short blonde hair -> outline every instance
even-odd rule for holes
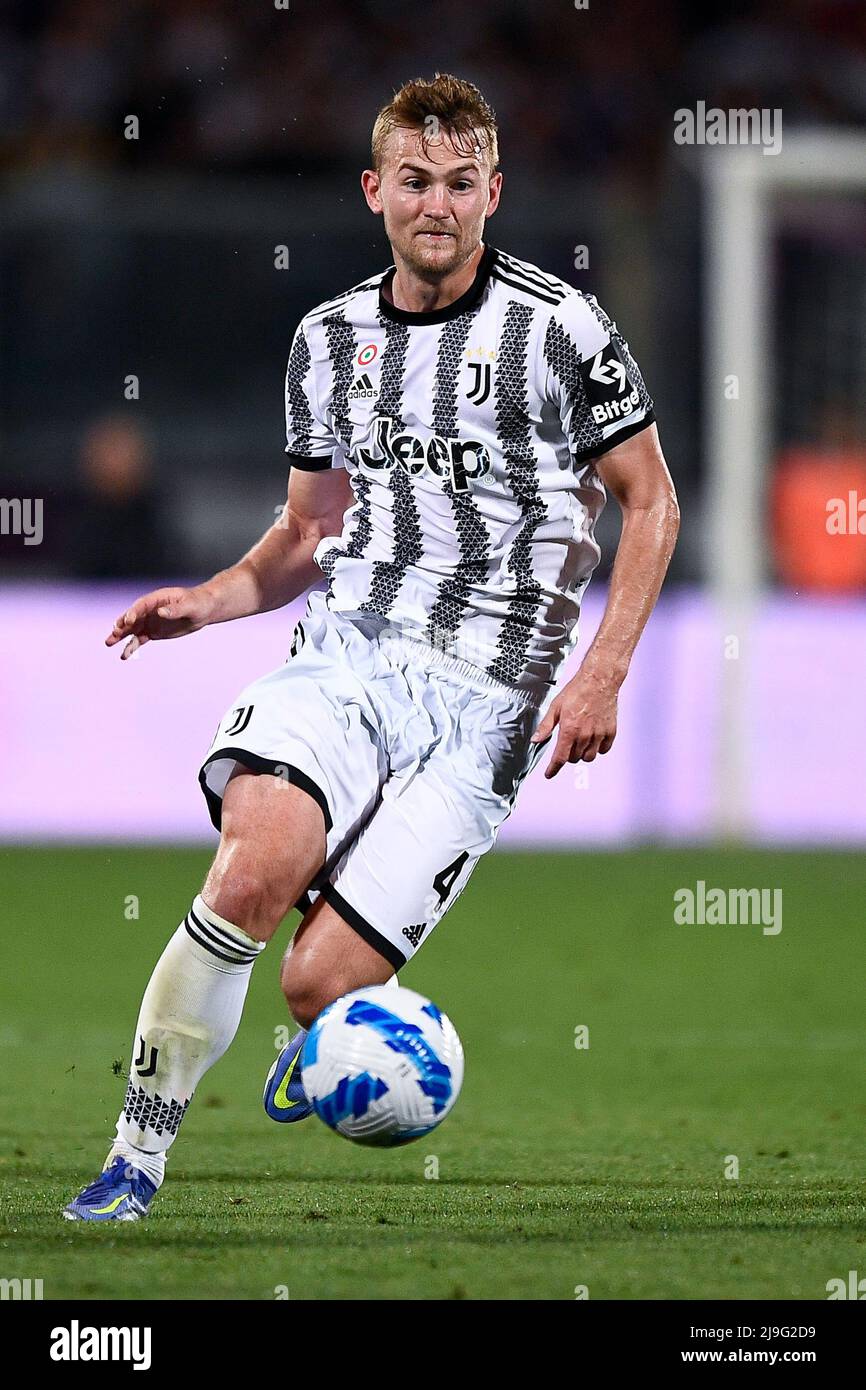
[[[378,113],[372,132],[372,159],[375,170],[381,174],[385,143],[389,135],[399,128],[422,130],[421,147],[426,157],[428,141],[444,132],[455,149],[474,155],[480,150],[487,155],[491,175],[495,172],[499,161],[497,127],[495,114],[478,88],[472,83],[447,74],[437,73],[432,80],[415,79],[404,84]]]

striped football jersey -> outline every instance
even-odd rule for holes
[[[488,245],[471,286],[457,301],[428,313],[401,310],[382,294],[394,275],[394,266],[306,314],[294,335],[286,377],[287,450],[292,468],[347,468],[353,495],[340,535],[321,539],[314,558],[328,580],[327,606],[341,612],[379,615],[397,630],[471,662],[502,682],[521,688],[549,687],[576,641],[580,599],[601,554],[593,533],[606,496],[593,464],[605,451],[651,425],[654,406],[623,336],[593,296]]]

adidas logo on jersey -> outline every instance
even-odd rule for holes
[[[388,416],[381,416],[376,420],[374,446],[371,450],[356,448],[352,452],[361,468],[377,473],[391,470],[396,466],[402,467],[410,477],[421,474],[426,470],[434,476],[449,481],[454,491],[464,493],[468,491],[470,479],[477,479],[491,471],[490,455],[484,444],[475,440],[445,439],[434,434],[426,444],[418,437],[403,430],[399,422]]]
[[[421,938],[426,928],[426,922],[425,922],[402,928],[402,934],[407,937],[413,947],[417,948]]]
[[[365,373],[355,380],[348,392],[348,400],[353,400],[372,399],[376,396],[377,392],[373,385],[369,376]]]

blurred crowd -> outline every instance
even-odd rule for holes
[[[6,0],[0,7],[0,124],[4,165],[19,168],[55,161],[318,172],[356,163],[378,105],[408,76],[429,74],[435,67],[457,71],[480,82],[499,115],[508,162],[541,161],[549,169],[574,167],[651,179],[676,106],[702,99],[711,105],[783,107],[786,121],[866,120],[866,7],[861,0],[796,0],[693,4],[686,0],[490,0],[474,5],[446,0],[419,9],[399,0],[285,0],[241,4],[236,0],[27,0]],[[137,141],[122,139],[123,119],[136,114],[147,136]]]
[[[118,579],[170,573],[182,562],[170,505],[155,472],[152,444],[141,422],[130,414],[119,413],[95,418],[77,441],[68,476],[61,485],[50,488],[38,506],[44,505],[47,523],[40,537],[39,569],[78,579]],[[0,560],[14,567],[16,559],[32,559],[22,547],[21,537],[7,532],[0,535]],[[27,495],[33,491],[23,477],[3,492]]]
[[[490,239],[593,292],[620,318],[656,400],[664,444],[688,514],[697,512],[702,484],[701,284],[703,275],[700,187],[672,140],[675,110],[696,106],[781,108],[785,127],[866,125],[866,0],[486,0],[441,0],[420,8],[395,0],[99,0],[0,0],[0,260],[7,345],[0,349],[0,497],[45,496],[46,543],[30,550],[0,534],[0,572],[101,578],[215,569],[246,548],[282,499],[281,382],[290,335],[302,312],[390,262],[380,226],[362,209],[357,188],[376,111],[407,78],[451,70],[478,83],[497,113],[508,191]],[[802,239],[776,245],[776,375],[793,385],[776,410],[777,444],[859,447],[863,436],[862,368],[866,357],[866,208],[848,207],[841,238],[829,235],[827,209],[812,210]],[[700,526],[686,526],[674,562],[674,577],[700,578],[704,561]],[[118,414],[127,373],[141,374],[142,403]],[[274,277],[273,247],[291,243],[291,274]],[[592,246],[591,268],[575,273],[575,243]]]

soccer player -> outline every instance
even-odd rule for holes
[[[615,738],[618,692],[665,575],[679,527],[675,492],[660,449],[651,400],[626,342],[594,297],[482,240],[501,196],[495,117],[477,87],[450,75],[407,83],[378,114],[362,187],[369,209],[383,218],[395,265],[307,313],[294,335],[286,378],[288,498],[281,518],[237,564],[192,589],[162,588],[139,599],[117,620],[107,640],[126,659],[144,644],[286,605],[324,575],[328,584],[311,592],[285,665],[244,688],[224,717],[203,763],[200,782],[221,841],[207,879],[155,967],[140,1008],[125,1102],[104,1170],[64,1211],[71,1220],[133,1220],[143,1215],[164,1178],[166,1156],[198,1084],[236,1034],[254,962],[294,906],[303,916],[282,963],[281,985],[298,1029],[265,1081],[264,1108],[275,1121],[296,1122],[311,1113],[295,1067],[306,1031],[322,1008],[348,991],[393,980],[453,904],[512,809],[521,784],[555,737],[545,776],[608,751]],[[576,641],[580,600],[600,555],[593,533],[609,488],[625,519],[603,620],[575,676],[557,692],[555,675]]]

